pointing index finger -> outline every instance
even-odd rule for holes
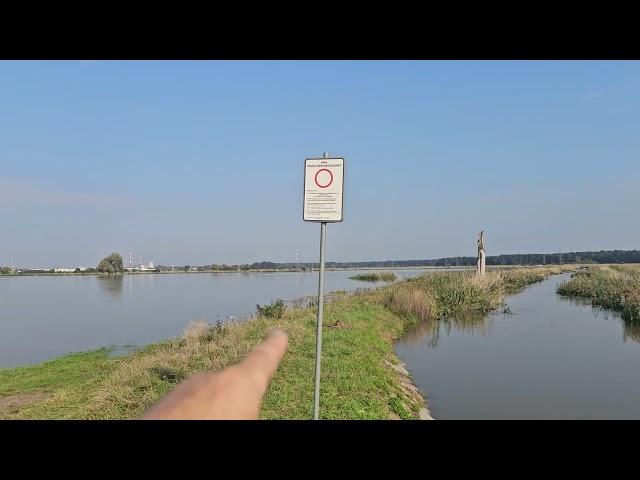
[[[240,364],[239,366],[259,382],[261,387],[265,389],[278,366],[288,347],[288,338],[286,333],[282,329],[277,329],[261,344],[254,348]]]

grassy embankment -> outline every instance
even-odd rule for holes
[[[290,308],[282,312],[276,308],[268,310],[281,318],[263,316],[225,326],[210,326],[205,323],[192,323],[181,337],[150,345],[124,357],[110,358],[108,349],[68,355],[36,365],[0,370],[0,418],[135,418],[142,414],[161,396],[183,379],[194,373],[218,370],[238,361],[275,326],[283,328],[289,335],[290,347],[267,392],[262,411],[262,418],[306,419],[311,418],[315,343],[315,308]],[[408,326],[424,319],[438,319],[457,311],[472,310],[487,312],[500,306],[506,295],[561,271],[557,266],[513,270],[492,270],[482,279],[469,272],[432,273],[373,290],[338,297],[325,306],[321,398],[321,417],[327,419],[359,419],[416,418],[424,400],[402,373],[392,344]]]
[[[380,281],[395,281],[397,277],[393,272],[375,272],[373,273],[367,273],[359,274],[349,277],[349,279],[355,280],[375,282]]]
[[[579,271],[573,274],[570,280],[562,283],[557,289],[558,293],[565,296],[589,298],[594,306],[610,309],[621,312],[622,317],[626,322],[640,323],[640,265],[609,265],[605,266],[592,266],[583,271]]]

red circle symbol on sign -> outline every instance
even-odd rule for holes
[[[321,169],[316,172],[314,180],[317,186],[321,188],[326,188],[332,184],[333,180],[333,175],[330,170],[324,168],[322,169]],[[329,175],[328,183],[327,181],[325,184],[321,184],[318,178],[321,172],[327,172]]]

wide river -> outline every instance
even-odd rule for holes
[[[232,317],[240,319],[255,312],[256,304],[264,304],[278,298],[288,300],[317,294],[318,272],[284,273],[240,273],[158,274],[129,275],[109,277],[97,276],[44,276],[0,277],[0,368],[33,363],[71,352],[82,351],[104,346],[141,345],[179,335],[190,321],[204,320],[212,323]],[[347,277],[369,270],[352,271],[325,271],[325,292],[373,287],[379,284],[351,280]],[[419,275],[434,269],[400,269],[392,271],[402,278]]]
[[[416,383],[426,395],[430,412],[435,419],[640,419],[640,328],[625,324],[617,314],[594,310],[588,302],[565,299],[555,293],[557,284],[570,276],[566,274],[550,278],[506,299],[512,314],[459,315],[442,322],[426,322],[410,330],[396,345],[396,351],[406,363]]]

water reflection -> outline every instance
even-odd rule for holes
[[[492,317],[476,311],[465,311],[441,320],[427,320],[419,323],[409,329],[399,342],[406,345],[415,345],[423,343],[430,347],[436,347],[440,339],[441,331],[449,336],[452,330],[466,333],[486,335],[491,332],[492,321]]]
[[[396,346],[397,355],[406,363],[416,384],[426,394],[431,414],[438,419],[640,419],[640,385],[637,368],[640,363],[640,325],[624,322],[619,314],[592,308],[588,300],[556,296],[557,282],[570,277],[566,274],[536,284],[509,298],[509,306],[515,315],[490,314],[486,317],[476,314],[459,315],[440,322],[426,322],[415,327]]]
[[[314,303],[318,286],[317,271],[297,273],[284,272],[266,275],[253,273],[175,274],[154,274],[138,273],[113,276],[29,276],[0,279],[0,368],[36,362],[72,351],[81,351],[106,345],[120,345],[130,342],[141,345],[179,335],[190,321],[203,318],[214,321],[217,317],[241,319],[255,313],[256,304],[264,305],[277,298],[288,299],[311,296]],[[365,285],[348,278],[358,271],[326,271],[325,291],[352,290]],[[399,277],[431,273],[424,269],[393,270]],[[304,305],[307,300],[301,300],[299,304]]]
[[[592,304],[591,300],[587,298],[577,297],[569,297],[557,294],[556,295],[556,300],[561,303],[566,303],[577,306],[591,306]]]
[[[623,327],[622,332],[623,342],[630,340],[640,344],[640,324],[626,321],[616,312],[597,305],[593,305],[591,300],[587,298],[577,297],[568,297],[560,295],[556,295],[557,301],[561,303],[567,303],[576,306],[582,306],[591,307],[594,318],[601,318],[605,320],[612,320],[619,321]]]
[[[118,299],[122,296],[123,288],[123,275],[111,275],[107,276],[100,276],[96,277],[99,285],[103,291],[107,294],[109,298],[114,299]]]

